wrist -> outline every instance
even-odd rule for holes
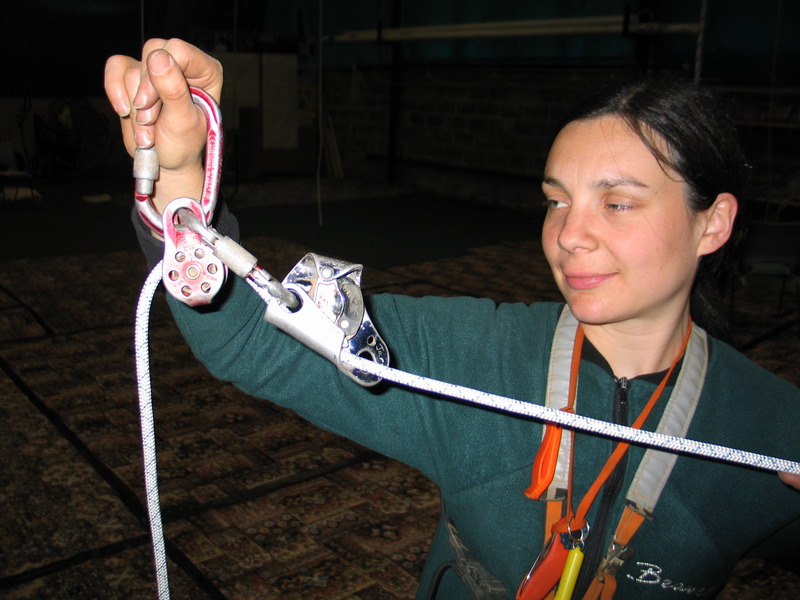
[[[161,169],[158,178],[155,183],[152,201],[156,210],[161,214],[166,206],[173,200],[180,197],[188,197],[200,201],[202,196],[205,173],[202,163],[198,162],[180,169]]]

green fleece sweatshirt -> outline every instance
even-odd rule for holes
[[[311,422],[421,470],[439,486],[449,515],[464,542],[490,573],[505,584],[510,599],[543,545],[544,503],[523,496],[542,433],[542,423],[389,386],[379,392],[359,387],[329,363],[262,320],[263,302],[238,278],[213,310],[195,310],[171,300],[176,321],[199,359],[218,377],[232,382],[248,393],[291,408]],[[632,541],[635,553],[618,574],[618,599],[691,597],[710,598],[725,584],[736,561],[745,556],[800,555],[800,494],[779,481],[774,474],[692,457],[679,457],[652,519],[644,523]],[[535,403],[543,403],[551,343],[561,304],[497,305],[490,300],[466,298],[422,298],[382,295],[370,298],[369,312],[392,352],[394,366],[407,371]],[[800,395],[797,388],[772,375],[721,342],[711,340],[708,377],[687,437],[800,461]],[[589,360],[584,352],[579,378],[578,413],[611,421],[617,383],[602,361]],[[612,441],[586,434],[576,435],[574,495],[577,503],[598,473],[612,449]],[[418,595],[424,597],[435,569],[453,556],[441,525],[434,539]],[[631,379],[628,394],[630,420],[636,416],[657,385],[651,376]],[[611,535],[622,512],[624,496],[644,449],[630,448],[625,481],[612,509],[606,536]],[[448,600],[469,597],[451,569],[446,574],[437,596]],[[654,429],[664,405],[660,402],[645,428]]]

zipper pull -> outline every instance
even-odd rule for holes
[[[620,393],[620,399],[626,401],[627,399],[627,391],[629,387],[629,378],[622,376],[624,377],[617,378],[616,381],[617,386]]]
[[[628,398],[628,392],[630,381],[625,377],[616,378],[617,392],[615,401],[613,414],[614,422],[618,424],[627,424]]]

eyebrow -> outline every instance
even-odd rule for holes
[[[611,179],[601,179],[592,183],[592,189],[599,190],[609,190],[618,187],[626,187],[647,188],[648,186],[642,182],[632,177],[620,177]],[[544,177],[543,184],[564,189],[565,187],[557,178],[551,177]]]

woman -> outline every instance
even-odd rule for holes
[[[695,380],[693,418],[683,418],[688,437],[794,459],[800,458],[794,439],[800,397],[796,388],[767,373],[717,339],[706,337],[690,317],[709,325],[697,270],[713,260],[731,237],[745,166],[732,129],[707,95],[693,88],[644,84],[580,109],[559,131],[548,157],[543,186],[547,209],[542,238],[546,256],[567,304],[497,305],[488,300],[378,296],[371,299],[370,313],[402,369],[539,404],[548,397],[548,378],[579,381],[575,410],[590,417],[629,423],[648,409],[647,429],[662,422],[698,346],[705,375]],[[540,423],[391,388],[377,395],[358,387],[322,359],[266,324],[261,300],[239,280],[212,311],[199,312],[171,300],[174,317],[196,353],[216,376],[232,381],[247,392],[290,407],[314,423],[418,468],[439,485],[446,511],[434,539],[418,593],[442,598],[503,597],[538,598],[554,586],[540,568],[524,579],[551,532],[577,532],[590,523],[576,599],[594,584],[594,575],[618,529],[644,449],[632,447],[609,462],[614,442],[589,435],[574,435],[567,495],[583,500],[576,511],[556,488],[542,458],[552,446]],[[800,505],[796,493],[770,474],[683,456],[672,465],[651,515],[633,531],[633,556],[615,556],[617,598],[661,598],[673,591],[709,599],[724,585],[735,562],[745,555],[767,556],[798,552]],[[127,148],[156,146],[162,166],[153,201],[160,212],[173,197],[200,197],[205,130],[202,115],[192,104],[186,84],[201,87],[218,99],[222,83],[221,66],[211,58],[181,41],[152,40],[144,46],[144,64],[127,57],[111,57],[106,67],[106,92],[121,120]],[[551,366],[551,347],[562,343],[577,349],[573,374]],[[591,488],[601,472],[608,476],[601,499],[593,501]],[[154,259],[161,252],[158,242],[142,233],[142,243]],[[526,496],[559,498],[545,503]],[[756,403],[770,401],[769,412]],[[598,581],[611,579],[609,568]]]

